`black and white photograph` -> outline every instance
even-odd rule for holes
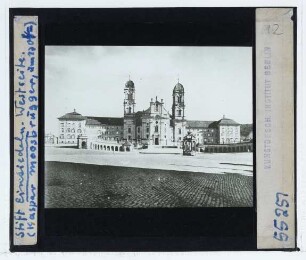
[[[169,6],[136,5],[124,6],[105,5],[57,6],[51,7],[22,7],[14,6],[7,8],[8,27],[7,60],[9,107],[9,197],[7,240],[10,252],[177,252],[179,256],[188,252],[217,251],[299,251],[299,246],[298,191],[302,184],[297,177],[297,153],[303,145],[297,138],[297,120],[301,113],[297,113],[298,85],[298,50],[299,10],[291,5],[239,6],[212,5],[184,6],[180,3]]]
[[[157,208],[202,207],[253,207],[253,132],[252,47],[226,47],[114,46],[45,46],[45,208]]]

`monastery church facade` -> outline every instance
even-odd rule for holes
[[[125,85],[124,93],[125,95],[123,106],[124,106],[124,124],[123,139],[131,142],[144,143],[150,145],[160,145],[164,146],[173,145],[178,145],[186,134],[186,121],[184,115],[185,106],[184,103],[184,87],[179,83],[176,84],[173,90],[173,95],[172,116],[164,105],[163,99],[160,100],[151,98],[150,106],[146,110],[135,112],[135,85],[130,79]]]
[[[135,112],[135,85],[132,80],[128,80],[124,87],[124,94],[123,107],[124,113],[123,117],[101,117],[83,116],[75,111],[66,114],[58,118],[59,122],[59,144],[77,144],[77,139],[81,136],[87,136],[88,140],[100,140],[106,142],[115,142],[120,143],[127,142],[136,146],[140,145],[179,146],[189,131],[195,136],[198,145],[211,144],[227,144],[240,142],[240,124],[231,119],[223,118],[218,121],[185,120],[185,104],[184,97],[185,93],[183,85],[178,82],[174,87],[172,93],[172,106],[171,113],[165,108],[163,99],[151,98],[149,106],[146,110]]]

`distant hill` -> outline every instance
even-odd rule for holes
[[[241,124],[240,127],[240,135],[245,137],[249,135],[249,134],[253,129],[253,124]]]

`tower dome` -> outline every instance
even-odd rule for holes
[[[132,80],[128,80],[125,85],[126,88],[134,88],[134,82]]]
[[[175,86],[173,90],[173,92],[184,92],[184,88],[182,84],[178,82]]]

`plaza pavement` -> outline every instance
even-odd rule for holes
[[[253,176],[253,153],[199,153],[195,156],[184,156],[181,154],[142,154],[137,151],[129,152],[116,152],[89,150],[84,150],[69,148],[45,147],[45,160],[48,161],[67,162],[87,164],[102,165],[116,166],[153,169],[182,171],[219,174],[232,173],[248,176]]]

